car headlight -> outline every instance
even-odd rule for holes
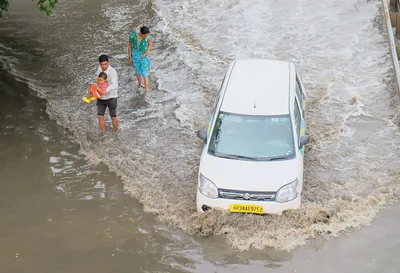
[[[284,202],[288,202],[294,200],[297,196],[297,191],[298,181],[296,178],[296,180],[284,186],[279,189],[276,195],[276,201],[279,202],[283,203]]]
[[[200,175],[200,182],[199,189],[200,193],[209,198],[215,199],[218,198],[218,189],[215,185],[215,184],[201,174]]]

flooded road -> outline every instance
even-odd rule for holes
[[[397,258],[397,251],[400,247],[400,242],[398,238],[400,206],[396,205],[381,213],[371,226],[330,241],[320,240],[311,242],[307,247],[290,252],[269,249],[244,251],[234,250],[219,237],[192,237],[156,221],[151,214],[143,213],[141,205],[128,195],[123,194],[122,182],[103,165],[90,165],[79,152],[69,133],[49,119],[45,112],[45,101],[36,97],[35,93],[27,88],[25,83],[17,81],[3,70],[0,71],[0,159],[2,163],[0,167],[0,220],[0,271],[12,273],[29,272],[125,272],[129,270],[135,272],[247,272],[289,272],[307,273],[350,272],[358,273],[397,272],[400,263]]]
[[[15,0],[12,13],[0,20],[0,60],[5,70],[1,70],[1,141],[1,149],[0,238],[0,267],[5,267],[4,272],[50,271],[59,272],[86,272],[94,269],[99,272],[124,272],[135,269],[140,272],[249,272],[340,272],[351,268],[351,272],[391,272],[400,265],[391,255],[400,245],[395,235],[398,225],[398,206],[379,212],[398,198],[399,167],[398,96],[393,94],[390,58],[380,19],[379,1],[332,1],[328,3],[309,1],[290,1],[284,5],[276,1],[252,1],[249,9],[240,2],[206,2],[201,6],[195,1],[108,1],[78,0],[59,4],[55,16],[47,18],[21,0]],[[214,97],[230,58],[258,58],[279,58],[295,62],[303,76],[310,98],[307,115],[312,141],[306,153],[306,180],[303,206],[299,211],[282,216],[231,215],[218,212],[199,214],[195,211],[196,174],[201,145],[194,130],[205,127]],[[96,68],[98,54],[107,52],[120,76],[119,114],[122,133],[99,140],[95,106],[82,104],[81,98]],[[150,26],[156,43],[152,53],[151,94],[145,98],[136,91],[132,69],[127,63],[126,42],[129,33],[142,22]],[[251,25],[247,30],[251,38],[247,43],[241,34],[243,23]],[[328,241],[323,239],[342,234],[348,230],[352,234]],[[370,224],[376,215],[382,217],[360,231],[354,229]]]
[[[124,194],[120,180],[103,165],[95,166],[88,164],[78,152],[78,146],[72,142],[67,132],[49,119],[45,112],[45,101],[36,97],[33,91],[28,89],[26,84],[17,82],[7,73],[0,71],[1,85],[0,117],[1,125],[0,142],[1,174],[0,215],[0,272],[124,272],[128,269],[137,269],[141,272],[184,272],[173,267],[168,257],[167,248],[175,244],[163,235],[164,226],[159,226],[151,215],[143,213],[141,206],[132,198]]]

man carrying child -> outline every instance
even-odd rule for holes
[[[115,69],[109,64],[109,60],[108,56],[103,54],[99,58],[99,66],[96,72],[97,82],[96,91],[98,91],[97,106],[99,126],[104,134],[106,131],[106,127],[104,119],[104,115],[107,107],[109,109],[109,113],[112,120],[113,127],[115,132],[118,133],[118,122],[116,110],[117,109],[118,87],[118,75]],[[102,72],[104,72],[108,83],[105,94],[101,94],[103,90],[104,85],[99,85],[99,79]],[[101,80],[100,80],[103,84],[105,83]]]

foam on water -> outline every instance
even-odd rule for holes
[[[387,203],[397,198],[397,182],[399,177],[395,170],[399,142],[395,137],[394,114],[398,109],[392,106],[387,78],[390,73],[390,60],[381,28],[377,28],[375,18],[380,16],[375,2],[345,1],[316,2],[312,1],[291,1],[284,4],[274,1],[254,1],[244,3],[228,1],[206,1],[200,5],[194,1],[161,1],[156,1],[156,9],[163,21],[159,26],[177,45],[178,56],[203,85],[203,91],[216,94],[215,88],[221,80],[227,61],[232,58],[269,58],[293,61],[300,70],[310,95],[308,114],[309,129],[313,140],[307,150],[304,204],[300,210],[280,217],[272,216],[239,216],[215,212],[201,215],[191,214],[189,224],[181,218],[188,213],[172,211],[168,213],[163,212],[161,218],[181,227],[189,232],[208,235],[213,234],[226,234],[236,247],[243,249],[253,246],[259,248],[271,246],[289,249],[319,234],[336,236],[341,231],[369,223],[379,210]],[[159,77],[158,81],[167,87],[171,78]],[[352,138],[345,138],[342,133],[350,129],[354,134]],[[358,98],[355,103],[351,100],[355,94]],[[186,111],[184,115],[190,115],[190,111]]]
[[[192,234],[208,235],[224,235],[234,247],[241,249],[270,247],[290,249],[318,236],[335,236],[348,229],[368,224],[385,205],[397,199],[400,174],[395,163],[400,155],[396,124],[399,100],[390,93],[392,78],[387,44],[379,21],[378,2],[350,0],[319,1],[233,1],[155,0],[155,2],[143,1],[136,6],[127,1],[106,1],[96,10],[82,10],[67,6],[63,7],[63,17],[54,17],[51,23],[60,30],[49,34],[48,41],[62,39],[61,35],[69,35],[70,41],[53,49],[54,59],[42,70],[50,75],[56,69],[69,73],[70,82],[61,84],[55,88],[41,85],[37,89],[48,102],[47,113],[60,124],[71,131],[87,159],[94,163],[103,162],[123,180],[126,191],[142,203],[145,211],[156,213],[159,219]],[[306,149],[305,180],[302,208],[280,216],[271,215],[263,216],[232,214],[216,210],[201,214],[196,212],[195,201],[197,169],[202,145],[195,135],[195,129],[205,128],[214,98],[229,62],[233,58],[269,58],[293,61],[299,69],[309,95],[307,114],[308,128],[312,140]],[[81,98],[93,77],[97,55],[108,51],[120,78],[119,118],[122,130],[118,137],[110,134],[105,138],[97,138],[96,109],[94,105],[83,105]],[[152,52],[151,93],[146,99],[137,93],[135,80],[125,52],[129,33],[142,22],[151,26],[154,48]],[[59,154],[60,162],[54,162],[53,169],[64,172],[71,168],[67,159],[71,155]],[[158,15],[150,18],[139,10],[145,7],[154,9]],[[94,21],[85,20],[98,13],[106,15]],[[85,169],[76,167],[70,174],[84,173]],[[73,64],[75,68],[63,67],[59,64]],[[65,26],[66,21],[70,30],[80,28],[79,32],[69,31]],[[68,189],[67,181],[59,189]],[[108,25],[106,32],[98,25]],[[92,193],[81,198],[94,198]],[[39,86],[39,82],[33,82],[32,87]]]

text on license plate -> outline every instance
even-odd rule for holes
[[[230,212],[235,212],[248,213],[263,214],[263,206],[252,205],[242,204],[231,204],[230,207]]]

